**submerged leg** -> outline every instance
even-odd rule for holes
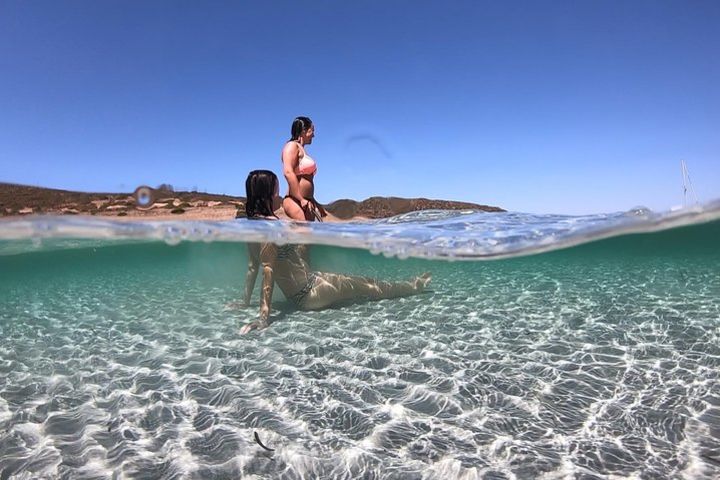
[[[431,278],[429,272],[407,281],[386,281],[360,276],[350,276],[332,273],[318,272],[315,276],[315,281],[313,287],[303,301],[302,308],[308,310],[320,309],[337,303],[355,300],[366,299],[374,300],[385,299],[407,296],[419,293],[429,284]]]

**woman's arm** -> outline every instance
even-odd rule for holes
[[[240,333],[245,334],[256,329],[263,329],[267,327],[271,309],[272,296],[274,284],[273,273],[273,269],[277,255],[277,247],[273,244],[263,244],[260,250],[259,256],[263,271],[263,278],[261,295],[260,312],[259,319],[246,325],[241,329]]]
[[[300,153],[300,148],[297,143],[292,141],[287,143],[283,149],[282,156],[283,170],[283,174],[288,183],[289,190],[287,194],[300,202],[301,208],[305,209],[308,203],[308,201],[301,196],[299,185],[299,180],[295,172],[296,169],[299,163]]]
[[[273,268],[277,254],[277,249],[275,245],[271,244],[265,244],[261,252],[261,256],[263,271],[263,278],[261,298],[260,317],[260,321],[266,326],[270,313],[272,296],[274,284],[273,275]]]
[[[248,270],[246,276],[244,298],[244,305],[247,306],[250,304],[251,296],[254,289],[260,261],[260,244],[256,243],[248,243],[248,258],[249,256]]]

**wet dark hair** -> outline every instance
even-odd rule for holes
[[[310,118],[302,116],[298,116],[300,117],[295,118],[292,124],[291,129],[291,136],[290,141],[297,140],[304,131],[310,128],[313,124]]]
[[[246,197],[245,209],[247,218],[255,218],[261,216],[267,216],[265,217],[275,216],[272,206],[273,198],[278,181],[277,177],[272,171],[266,170],[255,170],[250,172],[246,180]]]

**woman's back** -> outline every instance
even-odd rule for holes
[[[304,245],[292,244],[278,245],[271,243],[261,244],[252,244],[250,254],[258,256],[261,263],[272,268],[274,280],[287,298],[291,298],[299,291],[306,287],[312,278],[312,274],[307,259],[308,247]]]

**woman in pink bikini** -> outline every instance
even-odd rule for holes
[[[288,194],[284,197],[282,205],[286,215],[295,220],[320,221],[328,214],[314,198],[314,176],[317,171],[317,166],[314,160],[306,153],[305,146],[311,144],[315,134],[313,122],[307,117],[296,117],[292,124],[291,131],[291,138],[285,145],[282,152],[283,173],[288,183]]]

